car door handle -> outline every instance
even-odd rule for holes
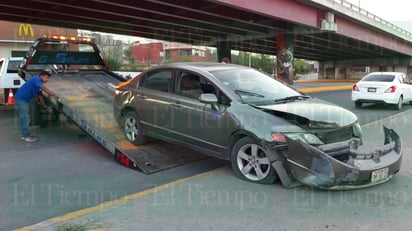
[[[175,103],[170,104],[174,107],[179,108],[183,107],[181,106],[183,105],[179,102],[177,102]]]
[[[144,95],[136,95],[137,98],[141,99],[145,99],[148,97]]]

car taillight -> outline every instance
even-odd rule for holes
[[[359,91],[359,87],[358,89],[357,85],[353,85],[352,90],[353,91]]]
[[[392,86],[388,88],[385,92],[386,93],[394,93],[396,91],[397,87],[396,86]]]

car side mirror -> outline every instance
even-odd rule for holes
[[[218,111],[219,107],[218,106],[218,100],[216,95],[211,93],[203,93],[205,94],[201,94],[199,98],[199,101],[206,104],[211,104],[213,110],[214,110]]]
[[[217,104],[218,100],[216,95],[214,94],[208,93],[204,93],[200,95],[199,99],[202,103],[211,104]]]

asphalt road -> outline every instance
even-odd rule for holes
[[[2,161],[0,163],[0,211],[0,231],[14,229],[34,224],[58,216],[120,198],[183,178],[225,166],[224,170],[217,173],[219,179],[209,179],[215,182],[216,190],[234,184],[235,189],[254,188],[255,193],[268,196],[272,202],[284,203],[271,197],[278,194],[286,196],[285,191],[280,185],[272,186],[257,186],[237,180],[230,172],[227,162],[211,158],[150,175],[145,175],[137,171],[125,168],[113,160],[111,155],[83,132],[75,126],[69,125],[34,129],[34,133],[41,139],[39,143],[28,143],[20,140],[14,109],[1,107],[0,112],[0,141]],[[377,106],[368,106],[363,109],[355,109],[349,98],[350,91],[311,93],[311,95],[328,100],[354,111],[359,117],[362,124],[370,124],[374,121],[399,113],[399,111]],[[259,216],[259,207],[228,217],[220,213],[214,214],[213,205],[204,211],[208,214],[203,214],[205,218],[214,218],[221,216],[228,218],[221,230],[230,230],[240,227],[245,222],[238,220],[244,216],[263,220],[255,226],[261,231],[271,219],[273,215],[278,213],[272,205],[266,208],[270,213]],[[306,208],[295,207],[283,214],[291,223],[295,219],[313,219],[309,214],[322,204],[309,202],[313,204]],[[319,200],[328,194],[314,192],[310,189],[301,189],[297,191],[300,200]],[[333,196],[333,201],[345,200],[345,197],[352,197],[349,203],[358,203],[362,205],[361,198],[354,202],[353,197],[371,195],[382,191],[370,191],[363,194],[342,194],[342,197]],[[167,221],[175,222],[171,216],[176,210],[151,211],[166,219],[159,224],[164,224],[163,229],[167,226]],[[385,194],[382,202],[376,196],[375,206],[385,202],[385,208],[377,207],[377,212],[384,213],[385,209],[395,202]],[[350,205],[346,208],[349,213],[346,218],[351,219],[356,216],[358,207]],[[304,222],[297,222],[294,230],[306,230]],[[404,181],[411,175],[406,171],[405,178],[400,179],[403,187],[409,187]],[[184,221],[189,214],[179,212],[178,220]],[[333,222],[325,224],[316,219],[320,226],[333,228]],[[199,219],[199,224],[204,224],[200,215],[194,217]],[[410,106],[405,106],[401,113],[406,113]],[[319,217],[331,215],[326,212],[322,212]],[[407,123],[403,124],[399,123],[395,125],[405,128]],[[407,136],[407,130],[403,130],[403,136]],[[207,230],[207,225],[198,230]],[[405,116],[401,116],[403,122],[407,120]],[[405,194],[410,193],[410,189],[406,189]],[[287,230],[274,228],[271,230]],[[204,205],[207,200],[201,201]],[[113,219],[121,215],[117,214]]]
[[[358,117],[361,125],[367,124],[377,120],[381,120],[396,114],[401,113],[407,110],[412,109],[412,105],[407,104],[403,105],[403,108],[399,111],[394,109],[387,105],[365,104],[360,108],[355,108],[354,104],[351,100],[351,90],[343,90],[339,91],[327,92],[329,91],[321,92],[309,93],[309,95],[332,102],[349,110],[355,113]]]
[[[225,165],[227,162],[211,158],[151,175],[146,175],[138,171],[126,168],[115,161],[110,153],[104,149],[75,125],[56,126],[45,128],[34,128],[33,133],[40,138],[39,142],[29,143],[20,139],[15,112],[13,108],[7,108],[1,107],[0,112],[0,143],[1,150],[0,175],[0,231],[9,230],[37,223],[50,218],[56,216],[109,201],[159,185]]]

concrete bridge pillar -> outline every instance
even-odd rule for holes
[[[229,58],[227,59],[231,60],[231,49],[230,42],[228,41],[218,41],[216,45],[217,49],[217,62],[222,62],[223,57],[224,58]]]

